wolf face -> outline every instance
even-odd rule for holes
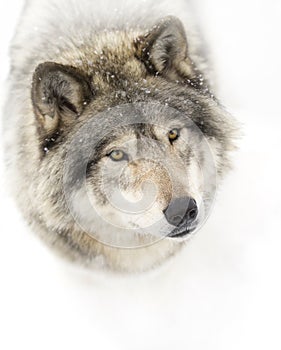
[[[174,238],[184,238],[202,224],[206,217],[216,189],[216,168],[213,160],[213,156],[201,130],[183,113],[154,102],[142,102],[119,106],[94,117],[84,125],[74,137],[68,148],[70,152],[65,162],[65,191],[73,214],[87,232],[106,244],[115,245],[137,246],[167,237]],[[74,151],[76,143],[80,144],[78,152]],[[139,236],[143,236],[140,243]],[[97,230],[99,224],[102,228]]]
[[[101,255],[104,263],[114,269],[139,270],[153,266],[176,252],[188,236],[202,225],[208,216],[215,193],[217,182],[229,167],[228,152],[233,149],[234,123],[214,97],[203,74],[190,57],[188,43],[182,22],[174,17],[165,17],[145,33],[132,30],[101,32],[85,39],[78,49],[73,49],[73,45],[64,46],[53,61],[41,62],[34,72],[31,93],[31,99],[39,153],[35,163],[37,176],[33,178],[35,191],[33,199],[34,205],[32,217],[46,234],[56,233],[59,248],[74,259],[86,263]]]

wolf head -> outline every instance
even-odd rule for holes
[[[232,120],[214,97],[203,74],[192,60],[184,28],[177,18],[169,17],[163,19],[144,34],[128,31],[118,31],[98,33],[84,42],[76,51],[66,45],[55,62],[44,62],[38,66],[33,76],[32,99],[41,151],[40,169],[44,200],[49,203],[48,221],[53,220],[52,227],[63,227],[62,218],[69,223],[73,220],[79,225],[80,235],[86,234],[104,244],[123,247],[137,247],[163,240],[181,240],[187,237],[204,223],[214,197],[217,181],[229,166],[228,152],[233,149],[232,141],[234,129]],[[46,186],[57,189],[56,199],[60,196],[65,199],[55,202],[47,194]]]

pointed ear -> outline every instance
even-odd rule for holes
[[[46,62],[38,66],[33,76],[32,93],[32,101],[34,110],[37,120],[38,129],[44,139],[50,137],[59,129],[64,126],[69,125],[75,121],[83,111],[85,107],[90,101],[93,95],[89,77],[84,74],[74,67],[61,65],[56,63]]]
[[[136,55],[146,66],[147,70],[152,74],[159,74],[171,79],[187,78],[192,79],[195,75],[193,68],[192,62],[188,56],[188,46],[184,27],[182,23],[178,18],[171,16],[164,18],[157,24],[146,34],[137,38],[135,41]]]

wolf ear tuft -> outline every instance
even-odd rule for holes
[[[168,78],[177,79],[179,75],[184,76],[187,78],[192,78],[194,74],[192,67],[192,63],[188,55],[188,46],[184,27],[181,21],[177,17],[169,16],[164,18],[157,24],[146,34],[137,38],[134,43],[136,51],[136,57],[144,63],[148,71],[153,74],[160,74]]]
[[[90,101],[93,95],[91,87],[90,79],[76,68],[51,62],[46,62],[38,66],[33,76],[32,91],[32,101],[35,114],[37,119],[38,129],[43,138],[50,137],[61,127],[65,125],[69,125],[74,122],[77,117],[81,114],[85,107]]]

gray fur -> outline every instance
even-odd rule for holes
[[[190,194],[189,186],[179,171],[163,171],[165,167],[177,168],[180,162],[192,179],[192,162],[196,156],[208,173],[210,155],[204,146],[207,142],[212,149],[214,162],[219,182],[230,167],[229,153],[235,148],[233,143],[237,131],[235,123],[213,95],[209,71],[205,58],[200,56],[202,48],[190,21],[190,15],[184,1],[176,0],[172,9],[168,2],[140,1],[123,0],[113,5],[112,1],[67,0],[37,2],[32,0],[27,3],[11,48],[10,92],[4,114],[4,132],[8,175],[14,195],[21,210],[33,229],[53,248],[65,257],[93,268],[102,266],[117,271],[142,271],[161,263],[180,249],[185,241],[164,238],[156,240],[148,232],[138,231],[130,235],[127,241],[120,228],[112,229],[110,241],[103,240],[103,232],[111,228],[104,223],[99,223],[99,218],[88,221],[84,218],[87,228],[83,228],[79,223],[84,214],[76,205],[79,197],[86,214],[89,203],[83,202],[86,197],[84,191],[87,184],[94,201],[101,208],[108,206],[108,199],[101,186],[101,176],[107,147],[130,134],[133,142],[128,154],[133,151],[137,157],[145,157],[148,153],[150,161],[143,165],[139,160],[130,167],[131,174],[135,171],[134,179],[115,164],[116,174],[121,174],[120,186],[125,192],[140,185],[143,174],[158,159],[163,159],[163,167],[157,165],[149,180],[155,181],[160,190],[157,200],[162,211],[168,204],[171,197],[169,191],[170,181],[177,197],[181,193]],[[168,144],[160,145],[159,134],[163,128],[176,122],[186,130],[186,144],[173,148]],[[102,175],[111,193],[117,180],[113,170]],[[208,196],[215,191],[215,181],[211,181],[207,191],[201,195],[207,208]],[[137,116],[137,125],[133,126],[132,115]]]

